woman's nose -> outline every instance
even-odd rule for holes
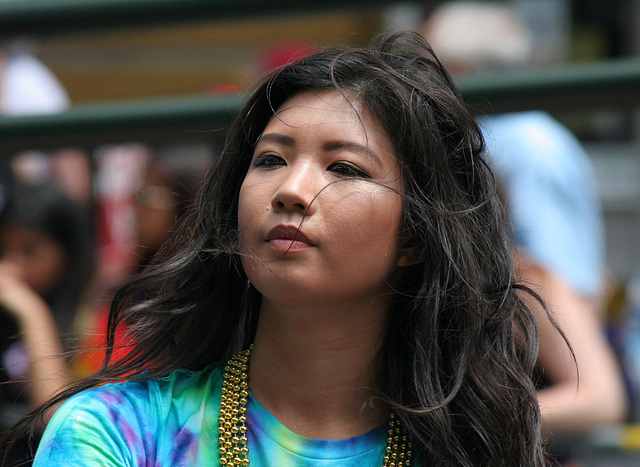
[[[296,211],[304,215],[309,215],[313,213],[315,204],[314,202],[317,193],[315,189],[318,179],[311,166],[305,163],[287,167],[281,178],[280,183],[276,191],[272,200],[272,206],[275,211],[286,210]]]

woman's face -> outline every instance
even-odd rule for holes
[[[251,282],[265,298],[285,304],[319,303],[325,301],[371,300],[376,296],[390,293],[389,281],[401,258],[398,246],[398,233],[402,212],[402,203],[400,170],[391,139],[368,111],[357,102],[350,102],[337,91],[304,92],[286,101],[267,125],[256,146],[251,164],[241,188],[239,200],[239,237],[244,253],[242,264]]]

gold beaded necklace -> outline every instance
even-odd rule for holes
[[[222,386],[218,424],[220,464],[227,465],[248,466],[250,462],[248,455],[246,419],[246,408],[248,393],[248,366],[252,347],[241,352],[230,359],[225,368]],[[388,430],[388,435],[383,467],[407,467],[411,465],[412,447],[411,441],[396,416],[391,412]]]

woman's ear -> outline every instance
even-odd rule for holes
[[[397,267],[402,267],[413,266],[422,263],[424,260],[424,249],[417,247],[405,247],[400,250],[397,261]]]
[[[406,230],[402,230],[398,239],[398,257],[396,263],[396,267],[404,267],[413,266],[421,263],[425,261],[424,252],[424,242],[419,240],[417,236],[412,234]]]

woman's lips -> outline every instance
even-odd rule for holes
[[[266,240],[270,245],[276,249],[286,251],[298,250],[313,247],[314,243],[296,226],[292,226],[278,225],[269,231],[267,235]]]

